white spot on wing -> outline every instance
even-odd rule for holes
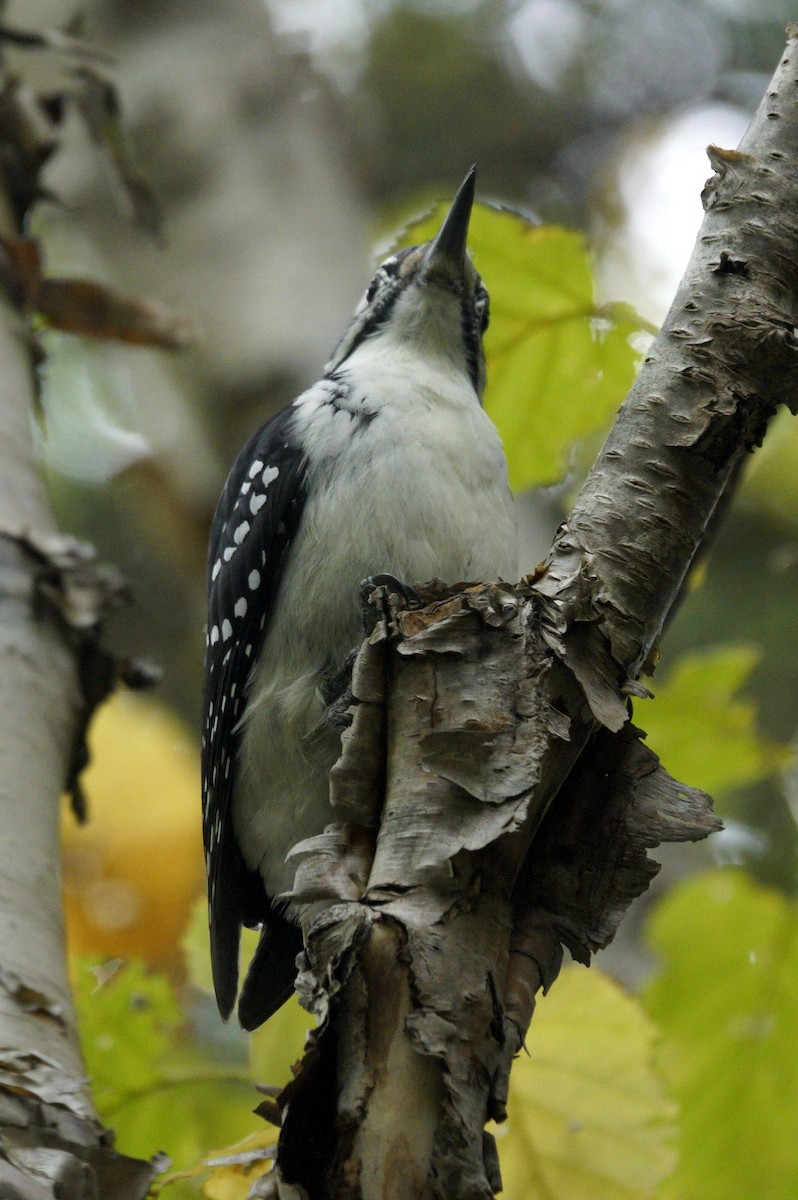
[[[253,515],[257,514],[266,502],[266,498],[265,494],[259,493],[254,493],[250,500],[250,510]]]
[[[220,634],[218,626],[214,625],[211,631],[210,637],[210,641],[211,645],[215,645],[219,638]]]
[[[240,545],[243,540],[249,531],[250,525],[248,521],[243,521],[235,530],[233,534],[233,539],[235,543]]]
[[[251,465],[248,472],[249,478],[253,479],[264,466],[263,460],[256,459]]]
[[[211,578],[215,581],[221,569],[222,564],[221,559],[217,559],[214,565]]]
[[[232,634],[232,626],[230,621],[226,618],[222,621],[222,637],[224,641],[228,640]]]
[[[234,608],[234,614],[238,617],[245,617],[247,610],[247,600],[243,597],[236,601]]]
[[[266,467],[263,472],[262,480],[264,487],[268,487],[271,482],[279,476],[279,468],[275,467]]]
[[[257,569],[253,569],[248,576],[248,582],[250,590],[254,590],[258,588],[260,584],[260,573]]]
[[[226,548],[223,553],[223,557],[225,562],[229,562],[232,557],[235,553],[237,549],[237,546],[232,546]]]

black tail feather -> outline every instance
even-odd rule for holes
[[[299,928],[273,909],[263,924],[260,939],[243,984],[238,1006],[239,1022],[245,1030],[254,1030],[280,1008],[292,995],[296,973],[296,958],[302,949],[302,938]]]

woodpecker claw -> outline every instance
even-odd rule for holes
[[[319,693],[325,705],[324,723],[338,731],[348,728],[352,720],[352,715],[349,710],[355,699],[351,687],[353,665],[358,651],[354,649],[338,672],[324,680],[320,686]]]
[[[417,592],[408,584],[404,583],[389,573],[380,573],[369,577],[361,582],[361,591],[366,593],[378,587],[383,587],[390,593],[397,594],[404,602],[407,607],[420,604],[420,598]]]

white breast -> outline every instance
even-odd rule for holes
[[[496,431],[464,376],[449,370],[419,370],[417,357],[384,353],[378,341],[360,349],[344,381],[350,386],[338,406],[328,403],[329,395],[320,384],[298,401],[297,431],[308,454],[308,496],[297,537],[289,555],[276,613],[254,674],[242,738],[240,769],[233,813],[237,836],[251,867],[260,867],[269,895],[290,889],[294,868],[284,866],[285,856],[296,842],[321,831],[331,818],[327,793],[327,775],[338,754],[338,737],[324,727],[317,689],[324,676],[342,665],[360,637],[359,584],[364,577],[385,571],[410,584],[437,576],[448,581],[515,578],[517,563],[516,533],[503,451]]]

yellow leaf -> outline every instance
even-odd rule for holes
[[[795,1065],[798,1054],[798,906],[776,891],[757,884],[743,872],[726,868],[695,877],[671,891],[657,909],[649,927],[649,941],[663,964],[647,988],[644,1000],[662,1032],[660,1061],[681,1107],[679,1168],[662,1193],[669,1200],[793,1200],[798,1194],[798,1076]]]
[[[201,850],[199,760],[194,738],[171,712],[154,700],[129,693],[118,693],[98,711],[90,729],[91,762],[82,778],[89,805],[89,823],[80,828],[68,813],[63,821],[65,902],[70,953],[100,953],[115,957],[140,958],[152,964],[173,965],[180,935],[204,880]]]
[[[632,384],[639,359],[634,336],[652,328],[627,305],[597,303],[592,261],[582,234],[559,227],[533,224],[518,214],[476,203],[472,212],[468,240],[476,265],[490,293],[490,324],[485,337],[488,380],[484,406],[501,433],[507,457],[511,484],[516,491],[555,483],[565,475],[574,442],[603,432]],[[446,210],[445,204],[407,227],[400,236],[398,245],[421,243],[435,234]]]
[[[540,999],[528,1037],[529,1056],[521,1055],[512,1068],[508,1122],[494,1130],[498,1142],[506,1200],[652,1200],[660,1183],[676,1166],[673,1146],[675,1110],[654,1067],[655,1029],[636,1000],[595,969],[576,967],[564,970],[548,997]]]
[[[635,714],[648,736],[648,741],[670,773],[717,796],[725,791],[755,783],[786,764],[788,755],[786,750],[757,730],[755,705],[740,694],[758,663],[759,653],[755,647],[740,644],[719,644],[686,653],[677,660],[663,679],[657,674],[653,687],[654,699],[636,702]]]
[[[210,1200],[247,1200],[254,1181],[271,1169],[277,1131],[266,1127],[250,1135],[228,1148],[210,1153],[191,1166],[182,1170],[170,1172],[158,1180],[152,1191],[153,1196],[160,1196],[165,1193],[174,1185],[186,1180],[204,1180],[200,1193]]]

